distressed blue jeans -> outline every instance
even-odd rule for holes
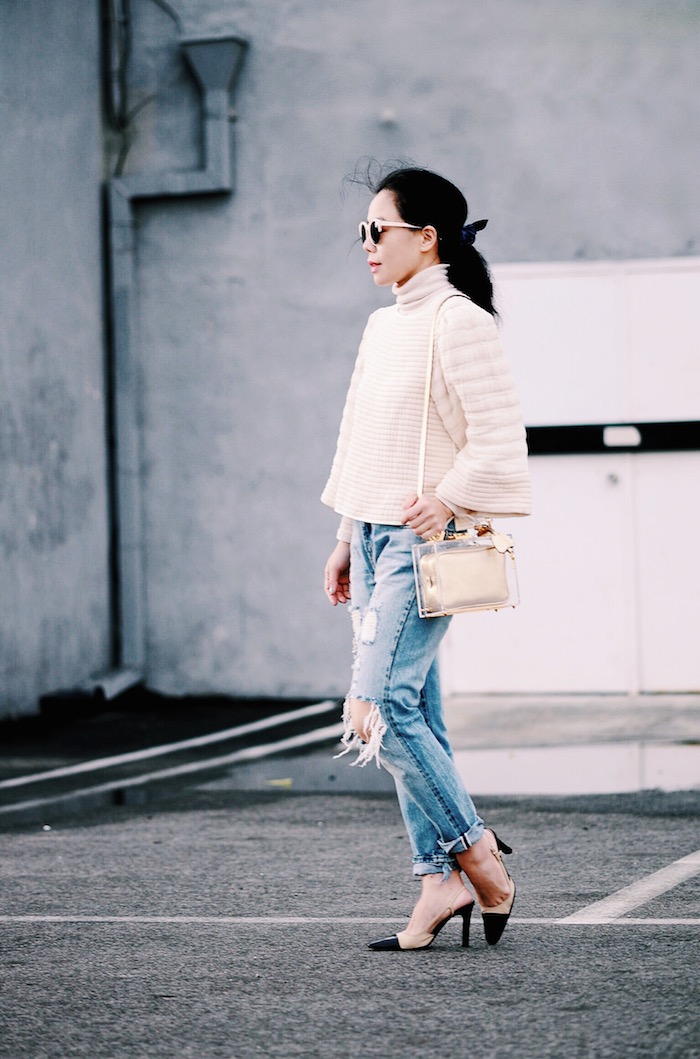
[[[466,850],[483,835],[483,823],[455,767],[443,717],[437,663],[438,648],[451,618],[447,617],[424,619],[418,614],[411,548],[418,540],[411,528],[355,522],[351,547],[351,606],[354,660],[351,685],[344,709],[346,751],[358,749],[356,764],[364,765],[373,760],[392,774],[412,850],[414,875],[446,874],[458,866],[454,854]],[[353,730],[349,704],[355,698],[370,705],[363,741]]]

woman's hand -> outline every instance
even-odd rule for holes
[[[350,544],[343,541],[338,541],[325,566],[325,592],[330,602],[335,606],[339,603],[345,603],[350,601]]]
[[[403,507],[405,514],[403,522],[417,534],[427,540],[442,532],[454,513],[436,497],[425,495],[418,497],[414,494],[405,501]]]

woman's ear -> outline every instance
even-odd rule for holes
[[[438,235],[435,227],[428,225],[421,230],[421,252],[427,253],[437,251],[438,247]]]

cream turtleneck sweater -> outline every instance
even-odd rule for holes
[[[369,318],[361,342],[342,417],[336,455],[321,500],[342,516],[338,539],[350,541],[352,520],[401,526],[404,501],[416,491],[425,380],[432,320],[436,306],[450,293],[459,293],[447,280],[447,265],[439,264],[420,271],[402,286],[393,288],[396,304],[376,310]],[[437,324],[429,419],[424,493],[435,495],[458,515],[468,513],[504,517],[530,514],[530,491],[525,433],[515,390],[492,316],[465,297],[454,297],[441,306]]]

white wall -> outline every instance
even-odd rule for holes
[[[700,595],[700,575],[693,551],[700,536],[700,452],[636,453],[611,451],[600,455],[532,457],[534,512],[531,518],[507,522],[516,541],[522,604],[517,610],[454,619],[442,649],[442,673],[445,692],[676,692],[700,690],[700,655],[697,651],[697,600]],[[700,419],[700,320],[700,258],[632,262],[501,266],[495,270],[503,317],[503,338],[515,374],[528,426]]]

